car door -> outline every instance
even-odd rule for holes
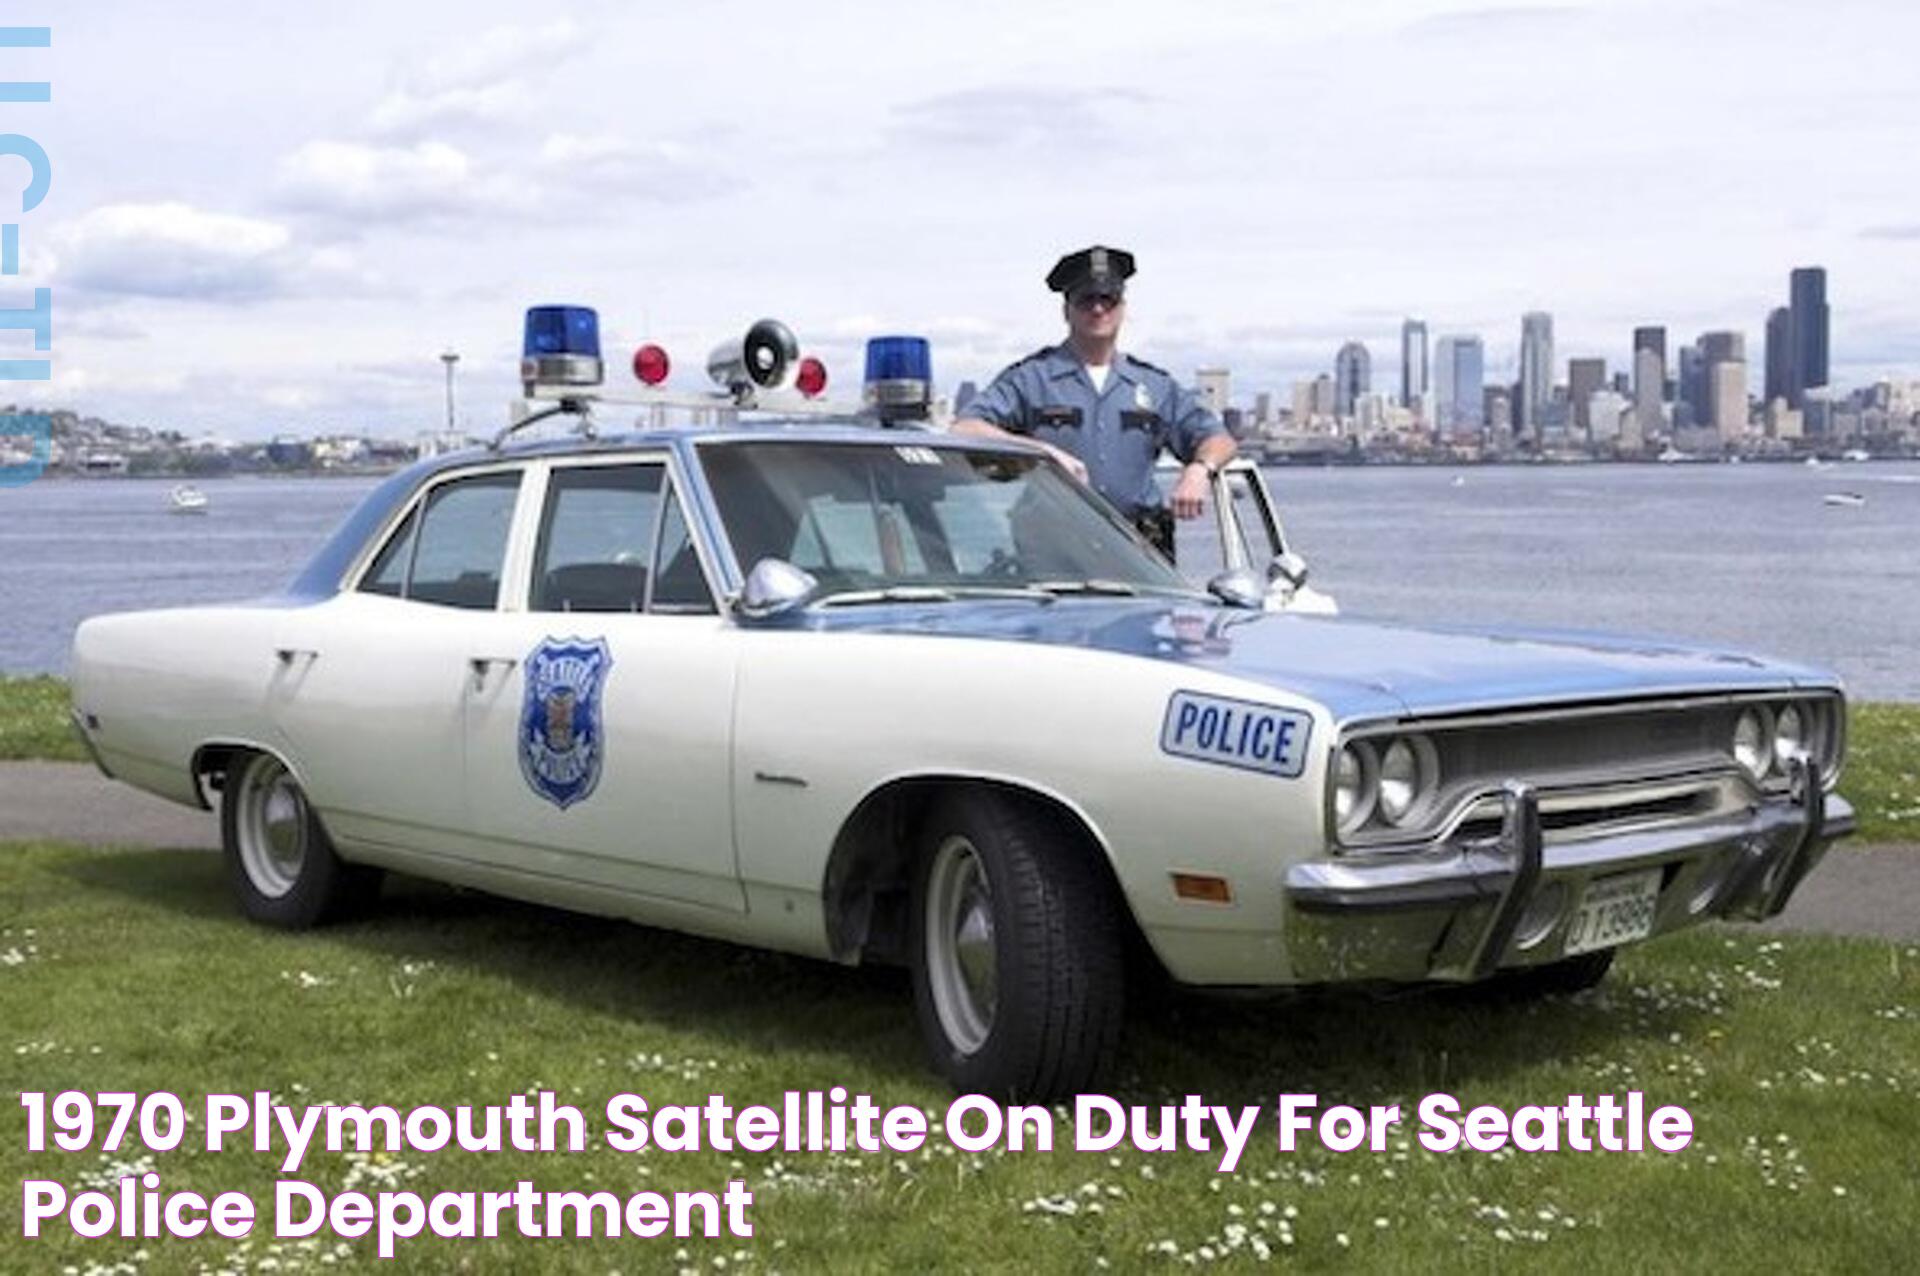
[[[477,618],[491,615],[499,600],[524,473],[520,465],[506,464],[448,476],[422,490],[348,589],[324,605],[287,610],[276,629],[277,664],[269,690],[269,708],[287,744],[290,763],[336,839],[375,848],[458,855],[468,826],[464,782],[470,649]]]
[[[1282,525],[1264,477],[1252,460],[1242,457],[1229,462],[1213,477],[1207,516],[1176,523],[1176,561],[1183,574],[1198,587],[1220,572],[1245,568],[1267,583],[1267,609],[1330,614],[1338,610],[1332,598],[1305,584],[1305,563],[1290,554]],[[1169,492],[1179,470],[1163,470],[1159,478],[1163,493]],[[1285,572],[1275,569],[1284,560]]]
[[[730,782],[737,635],[719,609],[665,453],[551,462],[546,468],[525,581],[515,583],[513,604],[486,620],[484,638],[470,652],[475,672],[468,697],[467,794],[478,852],[502,869],[737,912],[746,908],[734,853]]]

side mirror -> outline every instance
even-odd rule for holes
[[[1265,591],[1258,577],[1249,569],[1239,568],[1222,572],[1207,581],[1207,589],[1210,594],[1231,606],[1252,610],[1260,610],[1264,608]]]
[[[1309,575],[1308,565],[1301,556],[1289,550],[1276,555],[1269,564],[1267,571],[1268,580],[1272,583],[1284,582],[1294,591],[1305,585]]]
[[[785,613],[805,604],[819,587],[819,582],[812,574],[782,559],[769,557],[759,560],[750,571],[736,605],[737,611],[747,619],[764,619]]]

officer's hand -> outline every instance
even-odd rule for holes
[[[1200,516],[1205,511],[1205,501],[1208,485],[1206,477],[1193,466],[1184,471],[1170,494],[1170,504],[1172,511],[1177,518],[1188,519]]]
[[[1089,477],[1086,465],[1077,457],[1051,444],[1043,444],[1049,454],[1079,482],[1086,483]]]

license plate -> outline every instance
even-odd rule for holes
[[[1596,880],[1589,883],[1572,918],[1563,951],[1570,955],[1611,947],[1645,938],[1652,933],[1662,870],[1655,868]]]

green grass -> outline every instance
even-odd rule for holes
[[[1860,830],[1854,845],[1920,839],[1920,704],[1869,703],[1850,706],[1849,757],[1840,789],[1859,810]],[[26,679],[0,678],[0,760],[39,758],[85,761],[85,754],[69,726],[67,685],[60,679],[41,677]]]
[[[58,678],[45,676],[28,678],[0,677],[0,761],[31,759],[86,761],[85,751],[73,731],[69,717],[70,699],[66,682]]]
[[[1860,819],[1859,843],[1920,840],[1920,705],[1872,703],[1849,707],[1847,762],[1840,789],[1856,804]]]
[[[1628,954],[1598,993],[1527,1006],[1464,994],[1233,1002],[1164,994],[1135,1009],[1114,1095],[1151,1104],[1198,1092],[1215,1104],[1273,1103],[1279,1092],[1316,1092],[1329,1102],[1413,1104],[1430,1089],[1507,1108],[1637,1088],[1694,1113],[1698,1139],[1682,1154],[1431,1154],[1403,1137],[1383,1153],[1278,1152],[1268,1116],[1239,1170],[1220,1176],[1206,1154],[1111,1153],[956,1154],[936,1132],[923,1154],[511,1153],[312,1154],[297,1176],[325,1189],[503,1190],[525,1177],[546,1190],[714,1189],[743,1176],[756,1194],[753,1240],[406,1241],[394,1270],[718,1271],[875,1271],[899,1269],[1176,1270],[1220,1256],[1250,1266],[1262,1246],[1277,1265],[1479,1271],[1517,1261],[1548,1271],[1719,1269],[1895,1271],[1909,1265],[1920,1211],[1914,1104],[1920,1093],[1920,949],[1883,943],[1765,935],[1731,928],[1680,935]],[[194,1110],[205,1093],[268,1089],[285,1102],[486,1104],[547,1087],[597,1121],[608,1096],[634,1091],[654,1103],[779,1103],[782,1092],[833,1086],[942,1112],[952,1096],[923,1070],[906,980],[896,972],[847,970],[410,883],[395,883],[368,919],[303,935],[270,932],[237,919],[215,855],[86,851],[41,845],[0,849],[0,1089],[175,1092]],[[17,1180],[111,1178],[146,1152],[27,1153],[22,1112],[8,1094],[0,1152],[0,1271],[129,1264],[139,1271],[313,1271],[372,1262],[373,1241],[21,1239]],[[165,1189],[246,1190],[268,1205],[275,1159],[246,1149],[195,1150],[199,1118],[185,1147],[149,1158]]]

